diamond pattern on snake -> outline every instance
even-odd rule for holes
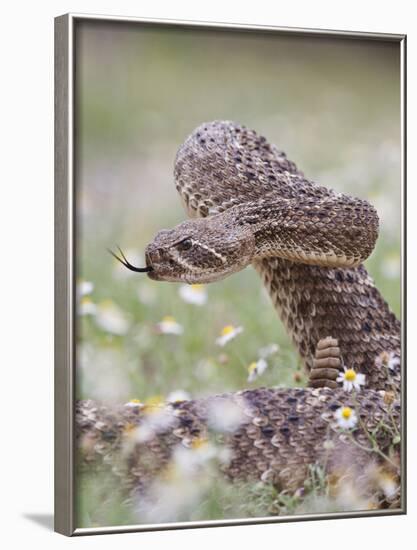
[[[223,443],[230,451],[230,459],[220,467],[230,481],[256,479],[289,490],[299,487],[312,464],[321,464],[330,473],[350,457],[349,463],[359,477],[370,464],[382,465],[393,477],[399,474],[400,392],[400,324],[362,264],[373,251],[378,236],[379,222],[375,208],[366,200],[345,195],[310,181],[282,151],[252,130],[230,121],[214,121],[200,126],[187,138],[177,153],[174,170],[175,184],[189,218],[174,228],[160,231],[146,249],[146,267],[136,268],[123,257],[118,259],[129,269],[146,272],[152,280],[193,283],[208,283],[226,278],[250,265],[255,266],[278,314],[310,374],[310,383],[308,388],[263,388],[166,405],[164,410],[170,418],[165,427],[158,427],[150,441],[137,442],[123,471],[124,480],[133,492],[144,491],[167,467],[178,444],[189,448],[209,435],[211,403],[231,403],[241,412],[239,425],[221,435]],[[87,454],[89,460],[117,455],[123,443],[123,430],[129,425],[139,426],[147,420],[146,406],[111,410],[87,400],[77,404],[78,435],[82,443],[90,437],[94,443]],[[347,393],[340,384],[341,378],[352,385],[356,372],[365,377],[366,385],[359,393]],[[353,430],[342,430],[339,426],[356,426]],[[380,430],[380,425],[391,426],[390,430]]]

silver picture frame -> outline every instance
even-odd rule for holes
[[[55,511],[55,531],[67,536],[126,532],[270,523],[318,520],[406,513],[406,275],[406,235],[405,230],[406,206],[406,35],[263,26],[237,25],[226,23],[216,23],[78,14],[73,13],[55,17]],[[401,74],[402,210],[402,244],[401,257],[402,277],[401,295],[402,357],[402,450],[401,454],[402,468],[401,507],[394,510],[385,510],[306,515],[160,524],[78,528],[76,524],[74,417],[75,379],[75,342],[76,322],[75,318],[76,220],[74,149],[74,53],[77,23],[86,20],[126,23],[132,25],[204,29],[240,30],[250,33],[255,32],[312,36],[341,37],[353,39],[386,41],[398,43],[401,56]]]

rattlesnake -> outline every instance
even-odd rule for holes
[[[235,430],[223,434],[222,441],[232,450],[232,459],[221,468],[231,480],[256,478],[295,490],[300,485],[309,465],[326,460],[326,469],[348,462],[358,472],[374,456],[369,448],[369,433],[383,424],[398,432],[400,421],[400,324],[380,294],[362,263],[372,253],[378,234],[378,215],[367,201],[350,197],[309,181],[285,155],[256,132],[229,121],[216,121],[199,126],[178,150],[175,165],[175,183],[190,218],[173,229],[160,231],[146,249],[146,268],[135,268],[123,257],[121,261],[129,268],[146,272],[154,280],[206,283],[219,280],[252,264],[260,275],[276,309],[310,373],[310,388],[272,389],[263,388],[194,401],[187,401],[166,406],[171,419],[166,426],[157,428],[150,441],[134,444],[123,474],[134,489],[143,489],[168,466],[174,448],[180,442],[189,447],[194,440],[205,437],[210,429],[210,403],[231,401],[243,411],[243,419]],[[140,425],[146,420],[146,407],[132,406],[111,410],[90,401],[77,404],[78,431],[87,460],[114,453],[123,446],[125,426]],[[366,388],[354,398],[340,388],[335,378],[343,366],[366,375]],[[357,409],[360,419],[357,429],[348,434],[334,428],[334,411],[345,404]],[[398,439],[393,444],[391,432],[376,430],[374,438],[380,449],[398,448]]]

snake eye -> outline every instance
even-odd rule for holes
[[[192,242],[190,238],[187,238],[180,242],[176,245],[178,250],[183,251],[189,250],[192,246]]]

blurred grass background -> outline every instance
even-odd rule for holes
[[[399,48],[395,43],[213,30],[203,30],[86,21],[76,24],[76,176],[78,228],[77,280],[93,283],[81,299],[78,329],[77,366],[77,398],[94,398],[110,403],[164,396],[179,388],[194,396],[263,385],[304,385],[305,379],[297,371],[300,363],[255,272],[251,268],[207,288],[208,302],[201,307],[182,301],[176,284],[154,282],[118,266],[105,249],[119,243],[132,262],[143,263],[143,249],[159,229],[173,226],[185,218],[173,181],[173,165],[177,149],[191,131],[202,122],[217,119],[232,119],[258,131],[286,152],[311,180],[372,201],[380,214],[381,230],[377,248],[365,264],[397,316],[400,312],[400,65]],[[120,511],[109,505],[99,517],[93,513],[102,497],[92,498],[94,479],[89,478],[80,484],[80,525],[121,523]],[[280,351],[269,358],[267,372],[249,385],[247,366],[259,357],[259,348],[274,342],[279,343]],[[242,326],[245,332],[221,349],[214,342],[224,325]],[[160,334],[155,328],[165,315],[172,315],[185,331],[179,336]],[[206,520],[220,516],[216,505],[212,518],[205,508]]]

